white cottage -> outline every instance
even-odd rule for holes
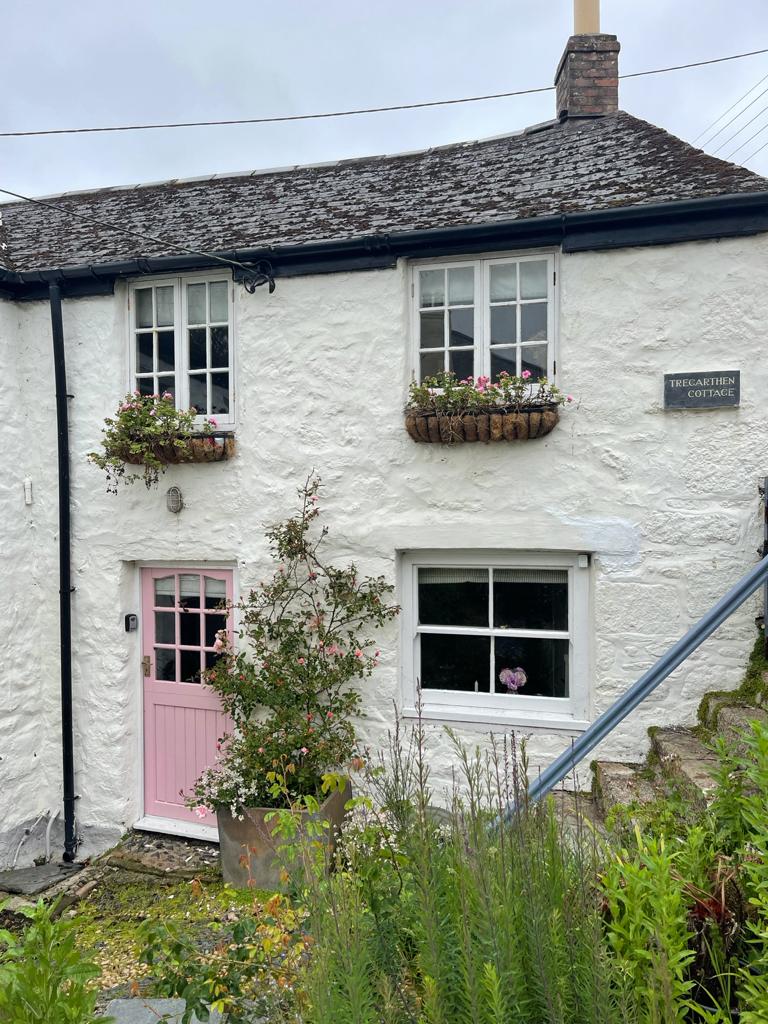
[[[754,564],[762,530],[757,484],[766,473],[768,365],[759,356],[768,315],[768,181],[707,154],[618,108],[618,42],[588,22],[569,40],[557,73],[557,117],[520,133],[407,154],[63,195],[1,208],[0,358],[5,414],[0,422],[2,545],[0,739],[0,862],[23,864],[41,852],[48,823],[58,844],[66,818],[65,858],[100,850],[131,826],[205,836],[177,796],[209,756],[218,711],[195,681],[221,621],[213,606],[258,581],[268,569],[262,527],[293,509],[296,488],[314,467],[325,482],[323,509],[339,557],[391,578],[403,607],[400,621],[381,637],[382,662],[365,693],[364,738],[376,746],[392,725],[394,707],[413,717],[417,677],[422,679],[436,783],[450,778],[452,756],[441,727],[448,722],[473,743],[492,729],[526,733],[534,765],[547,765]],[[508,367],[548,375],[576,399],[553,432],[538,440],[446,445],[414,442],[404,428],[403,407],[411,377],[445,367],[476,376]],[[122,395],[134,387],[147,392],[172,389],[179,403],[212,413],[235,441],[231,460],[171,468],[156,491],[137,486],[108,495],[100,472],[85,460]],[[705,690],[738,685],[754,635],[754,607],[745,607],[602,743],[602,757],[642,758],[648,724],[690,723]],[[688,405],[741,372],[739,402],[706,409],[665,408],[664,375],[680,373]],[[505,663],[528,666],[528,687],[499,693],[498,670]],[[184,509],[170,511],[166,491],[178,486]],[[272,274],[277,288],[255,287]]]

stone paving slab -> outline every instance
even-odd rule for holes
[[[138,872],[188,879],[203,875],[220,874],[218,845],[205,842],[136,831],[127,834],[120,843],[100,861],[110,866]]]
[[[116,1024],[157,1024],[161,1021],[165,1021],[169,1024],[179,1024],[186,1005],[184,999],[152,999],[134,998],[132,999],[116,999],[109,1002],[106,1008],[106,1015],[114,1018]],[[209,1018],[210,1024],[220,1024],[222,1017],[217,1011],[212,1011]],[[197,1016],[193,1016],[190,1024],[201,1024]]]
[[[0,891],[15,894],[31,896],[42,893],[81,870],[83,865],[79,864],[67,865],[55,863],[49,863],[42,865],[0,872]]]

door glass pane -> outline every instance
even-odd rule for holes
[[[207,320],[206,313],[206,284],[189,284],[187,287],[187,312],[188,324],[205,324]]]
[[[211,376],[211,407],[210,412],[214,415],[229,415],[229,375],[226,373],[213,373]]]
[[[180,639],[180,645],[201,647],[200,620],[200,614],[193,612],[183,611],[179,617]]]
[[[490,265],[490,302],[507,301],[515,301],[517,297],[517,264],[510,264]]]
[[[175,364],[175,356],[174,349],[175,337],[173,331],[161,331],[157,333],[158,356],[157,370],[161,372],[164,371],[173,371]]]
[[[159,607],[175,605],[175,576],[168,576],[156,579],[154,580],[155,601],[155,605]]]
[[[486,693],[490,691],[490,637],[484,636],[477,637],[428,634],[422,634],[420,638],[421,662],[420,683],[423,688]]]
[[[568,673],[569,641],[531,638],[495,637],[494,677],[496,693],[507,693],[520,696],[543,696],[564,698],[569,695]],[[503,671],[514,672],[520,669],[524,672],[525,682],[515,690],[514,685],[522,679],[520,675],[511,679]],[[505,685],[504,679],[510,680],[513,686]]]
[[[521,298],[525,299],[542,298],[547,298],[548,266],[546,261],[522,261],[520,265],[520,284]]]
[[[173,286],[164,286],[156,289],[157,323],[157,327],[173,326],[174,322],[174,311]]]
[[[521,342],[547,340],[547,303],[532,303],[521,306]]]
[[[180,606],[187,608],[200,608],[200,576],[197,574],[180,574],[179,579]]]
[[[459,350],[455,350],[450,353],[450,369],[457,375],[460,380],[470,376],[474,375],[474,350],[465,351]]]
[[[471,305],[474,300],[474,268],[469,268],[448,269],[448,293],[450,305]]]
[[[513,376],[517,374],[517,348],[497,348],[491,350],[491,379],[495,382],[502,370]]]
[[[190,369],[204,369],[207,365],[206,342],[206,328],[194,328],[189,330],[188,334],[189,340],[189,363]]]
[[[227,296],[228,285],[226,281],[220,282],[213,282],[209,285],[210,309],[210,322],[215,323],[226,323],[228,319]]]
[[[495,569],[493,573],[494,627],[508,629],[516,628],[525,629],[568,630],[568,587],[567,570],[523,569]]]
[[[215,608],[222,604],[226,601],[226,582],[217,578],[205,577],[205,608]]]
[[[204,657],[205,659],[205,665],[206,669],[212,669],[221,658],[222,654],[215,651],[205,651]]]
[[[153,333],[149,332],[136,335],[137,349],[137,372],[142,373],[150,373],[154,370],[153,357]]]
[[[161,644],[176,644],[175,627],[175,612],[155,612],[155,642]]]
[[[420,568],[418,578],[419,624],[435,625],[489,626],[489,575],[486,569],[459,568]]]
[[[444,356],[442,351],[436,352],[422,353],[420,357],[420,363],[421,379],[433,376],[444,370]]]
[[[208,413],[207,398],[207,376],[204,372],[203,374],[189,374],[189,388],[190,406],[195,408],[199,414],[203,415]]]
[[[471,346],[474,342],[474,309],[454,309],[449,311],[449,346]]]
[[[442,348],[444,345],[444,313],[441,311],[437,312],[421,312],[420,317],[420,348]]]
[[[152,288],[137,289],[134,293],[136,306],[136,325],[139,327],[153,327],[153,321]]]
[[[212,647],[215,643],[217,631],[226,629],[227,619],[226,615],[212,614],[208,613],[205,617],[205,647]]]
[[[176,681],[176,651],[162,648],[154,648],[155,662],[155,678],[158,680],[171,681]]]
[[[521,348],[522,366],[522,370],[529,370],[532,376],[531,380],[537,380],[547,375],[547,345],[533,345],[535,346]]]
[[[211,367],[227,367],[229,362],[228,349],[228,329],[225,325],[218,327],[213,327],[210,329],[211,339]]]
[[[491,307],[491,345],[516,343],[517,325],[517,306],[505,306]]]
[[[192,651],[180,650],[180,679],[184,682],[201,683],[201,654],[200,650]]]
[[[421,271],[419,275],[420,283],[420,307],[440,306],[445,304],[445,275],[443,270],[430,270],[428,271]]]

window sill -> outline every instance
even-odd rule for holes
[[[585,731],[591,723],[587,720],[577,719],[566,714],[558,715],[539,712],[522,713],[513,711],[507,712],[480,708],[474,709],[458,707],[447,707],[426,704],[421,707],[421,720],[429,722],[439,722],[451,725],[490,726],[506,729],[510,728],[540,732],[560,732],[568,734],[579,734]],[[417,710],[414,706],[405,706],[402,710],[403,719],[412,720],[419,717]]]

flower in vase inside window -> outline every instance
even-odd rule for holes
[[[514,669],[504,668],[499,674],[499,681],[511,692],[516,692],[524,686],[527,681],[527,676],[523,668],[519,667]]]

